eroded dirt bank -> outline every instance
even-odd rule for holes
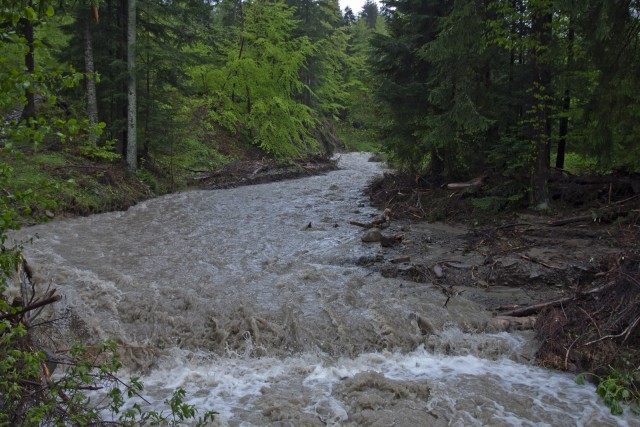
[[[492,219],[492,225],[473,226],[473,209],[454,191],[421,189],[395,174],[386,174],[382,181],[373,182],[368,190],[372,202],[382,209],[388,206],[399,219],[382,231],[383,239],[389,235],[403,242],[381,246],[378,256],[359,260],[386,277],[398,277],[436,286],[450,299],[462,296],[481,304],[495,315],[495,320],[509,328],[535,328],[541,343],[536,362],[542,366],[574,372],[607,373],[611,367],[629,374],[636,388],[640,377],[640,230],[640,195],[630,183],[616,196],[615,187],[609,183],[597,198],[573,193],[571,200],[580,200],[579,206],[572,202],[548,215],[531,212],[501,213]],[[423,219],[434,206],[449,209],[457,206],[450,223],[429,223]],[[582,190],[595,191],[592,185]]]

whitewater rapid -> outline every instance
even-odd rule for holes
[[[572,376],[531,366],[535,345],[530,333],[487,333],[488,315],[476,304],[459,297],[444,305],[446,296],[435,286],[382,277],[359,264],[361,257],[385,256],[385,248],[360,242],[361,229],[348,224],[350,219],[368,220],[378,213],[361,192],[370,180],[383,172],[380,164],[369,162],[366,153],[341,154],[339,170],[302,179],[221,190],[183,192],[145,201],[126,211],[58,220],[28,228],[13,235],[16,240],[34,239],[25,250],[39,288],[56,287],[63,298],[48,315],[59,320],[46,335],[44,346],[61,349],[77,339],[92,342],[110,338],[122,344],[128,374],[140,376],[146,387],[146,398],[157,408],[174,389],[182,386],[198,409],[219,411],[217,424],[234,426],[590,426],[633,426],[636,418],[611,416],[590,385],[576,385]]]

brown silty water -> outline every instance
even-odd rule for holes
[[[218,425],[351,425],[452,426],[483,425],[577,425],[596,426],[633,425],[633,419],[611,417],[590,387],[576,385],[571,377],[529,366],[535,344],[527,333],[485,333],[489,317],[473,303],[457,296],[444,306],[446,296],[436,287],[383,277],[359,266],[358,259],[377,255],[382,248],[360,242],[361,230],[347,223],[355,218],[369,218],[377,214],[361,193],[369,180],[382,172],[381,164],[368,162],[366,153],[342,154],[337,171],[302,179],[222,190],[182,192],[143,202],[127,211],[61,220],[28,228],[13,236],[18,239],[38,236],[25,250],[39,287],[54,286],[64,298],[48,316],[63,319],[42,343],[53,348],[68,346],[71,341],[113,339],[124,345],[128,372],[143,376],[150,402],[159,402],[177,387],[185,388],[198,408],[218,410]]]

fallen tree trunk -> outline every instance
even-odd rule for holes
[[[545,302],[528,306],[522,307],[507,311],[501,313],[502,316],[514,317],[518,317],[529,316],[537,313],[541,310],[547,307],[555,306],[563,304],[572,301],[575,297],[572,296],[550,301]]]
[[[536,304],[514,308],[506,311],[502,311],[505,307],[511,307],[509,306],[502,306],[488,309],[491,311],[501,311],[501,316],[518,317],[529,316],[537,313],[545,308],[564,304],[573,301],[580,295],[584,295],[597,293],[607,289],[615,284],[615,282],[610,282],[604,285],[594,288],[586,292],[572,296],[557,299]]]

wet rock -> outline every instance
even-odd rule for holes
[[[373,228],[368,230],[363,234],[361,238],[362,242],[369,243],[376,242],[380,242],[382,234],[381,234],[380,230],[376,228]]]
[[[390,262],[394,264],[398,264],[403,263],[410,262],[411,259],[410,256],[400,256],[402,257],[395,258],[390,260]]]
[[[427,319],[415,313],[411,313],[409,316],[411,323],[415,325],[415,328],[419,331],[421,335],[431,335],[436,333],[436,330],[432,323]]]
[[[459,269],[463,269],[463,270],[467,269],[471,269],[473,267],[469,264],[457,262],[448,262],[447,265],[453,268]]]
[[[380,153],[373,153],[369,159],[368,161],[371,162],[381,162],[383,161],[382,154]]]
[[[398,245],[400,242],[393,236],[386,236],[381,234],[380,237],[380,243],[382,247],[392,247]]]
[[[382,235],[380,240],[381,246],[386,247],[392,247],[397,245],[403,242],[405,237],[404,233],[397,233],[391,236]]]
[[[384,257],[383,256],[378,254],[379,255],[371,256],[361,256],[357,259],[356,264],[361,266],[365,266],[372,265],[376,263],[382,262],[384,261]]]
[[[416,282],[424,282],[425,276],[424,272],[421,267],[411,264],[406,263],[404,264],[386,264],[380,268],[380,273],[382,277],[389,278],[401,278],[409,280]]]
[[[442,267],[439,264],[435,264],[433,268],[433,271],[437,278],[441,278],[445,275],[444,274]]]
[[[394,278],[398,277],[399,273],[399,269],[396,265],[388,264],[389,265],[385,265],[380,269],[380,273],[382,277],[389,278]]]

